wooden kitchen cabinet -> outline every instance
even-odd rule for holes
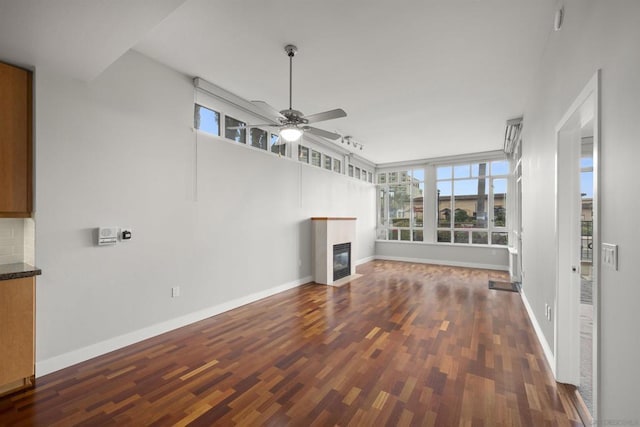
[[[32,210],[32,72],[0,62],[0,217],[30,217]]]
[[[35,277],[25,277],[16,279],[0,281],[0,395],[16,390],[34,385],[35,363],[34,338],[35,329]]]

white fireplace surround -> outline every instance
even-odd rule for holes
[[[350,217],[312,217],[312,245],[313,275],[315,283],[330,285],[334,284],[333,275],[333,246],[337,244],[346,243],[351,243],[351,268],[350,275],[354,275],[356,271],[355,266],[354,257],[356,229],[356,218]]]

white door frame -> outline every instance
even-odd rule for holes
[[[581,139],[580,131],[587,123],[592,122],[593,128],[593,300],[593,413],[592,418],[597,420],[598,392],[599,385],[598,376],[599,332],[600,236],[599,200],[600,114],[600,70],[598,70],[572,104],[556,127],[556,209],[555,218],[556,258],[556,291],[554,333],[555,371],[557,381],[570,384],[579,385],[580,376],[579,367],[580,342],[579,337],[580,328],[579,315],[580,293],[580,260],[577,242],[579,242],[579,215],[575,210],[580,209],[579,166]],[[578,267],[576,272],[570,271],[573,266]]]

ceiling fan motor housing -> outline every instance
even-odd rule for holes
[[[287,109],[279,112],[286,118],[280,120],[282,124],[295,124],[293,125],[302,124],[307,124],[308,120],[303,117],[303,113],[297,110]]]

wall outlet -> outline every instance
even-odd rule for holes
[[[173,286],[171,290],[171,295],[173,298],[181,296],[180,295],[180,286]]]
[[[132,237],[132,228],[130,227],[124,227],[120,229],[120,240],[123,241],[127,241],[131,239]]]

